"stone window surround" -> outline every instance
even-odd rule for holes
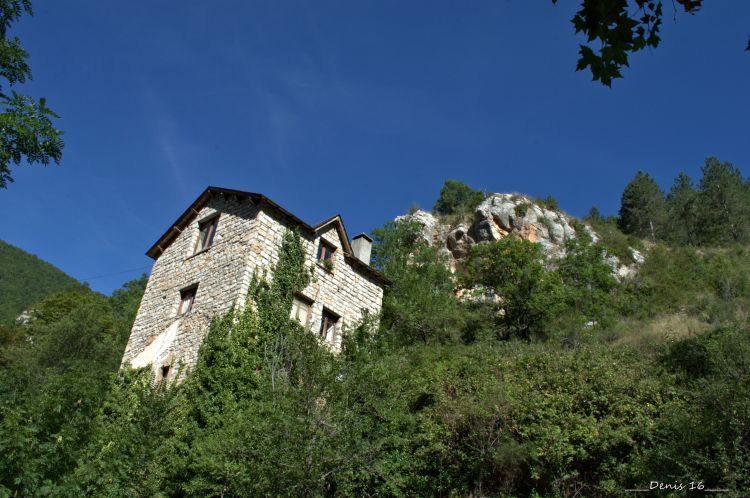
[[[317,336],[326,344],[329,340],[327,330],[327,326],[329,322],[333,322],[333,332],[330,338],[330,343],[335,344],[338,334],[340,334],[341,325],[341,317],[324,306],[322,309],[321,315],[320,330]]]
[[[197,295],[197,290],[200,283],[196,282],[185,287],[179,290],[179,294],[180,300],[177,308],[176,319],[190,314],[193,310],[193,309]],[[190,302],[187,310],[188,311],[182,312],[183,303],[185,302],[186,297],[190,297]]]
[[[337,247],[331,242],[326,240],[322,237],[318,237],[318,248],[316,256],[316,262],[318,266],[330,273],[332,273],[334,268],[334,259],[337,252]]]
[[[189,258],[203,253],[207,251],[217,243],[216,236],[218,229],[218,224],[221,213],[219,212],[214,212],[197,221],[196,226],[196,237],[193,252],[187,257]],[[213,226],[208,228],[213,232],[210,235],[209,242],[207,246],[200,248],[202,227],[207,225],[211,225]]]
[[[319,242],[317,255],[317,259],[319,262],[327,260],[332,260],[337,248],[330,242],[326,240],[322,237],[319,237]]]
[[[316,335],[323,343],[333,345],[342,332],[344,323],[343,317],[326,306],[321,304],[320,309],[320,320],[317,327],[321,328],[325,319],[331,319],[334,323],[334,332],[332,338],[324,337],[319,329]],[[310,298],[302,293],[295,293],[294,298],[308,306],[308,310],[307,323],[302,324],[303,327],[314,332],[312,320],[315,314],[314,308],[316,308],[316,300]],[[291,316],[292,319],[297,320],[298,316]],[[293,309],[294,312],[294,304]]]

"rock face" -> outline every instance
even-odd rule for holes
[[[525,196],[512,194],[492,194],[478,206],[475,212],[472,231],[477,242],[498,240],[509,235],[524,240],[539,243],[547,254],[554,257],[563,254],[565,241],[575,237],[575,231],[570,224],[570,219],[563,213],[540,206],[530,198]]]
[[[560,212],[540,206],[527,196],[512,194],[491,194],[477,208],[471,223],[460,223],[454,226],[445,225],[433,214],[420,210],[408,215],[397,217],[396,221],[414,221],[423,227],[422,234],[424,238],[430,245],[437,244],[444,246],[454,259],[459,260],[465,259],[474,243],[499,240],[508,236],[539,243],[547,254],[553,257],[563,255],[565,241],[576,236],[568,216]]]
[[[434,215],[428,212],[419,210],[407,215],[397,217],[395,221],[413,221],[422,226],[422,235],[429,245],[436,245],[450,255],[450,266],[453,271],[461,270],[473,244],[499,240],[508,236],[540,244],[544,252],[551,258],[557,258],[565,255],[565,241],[576,237],[573,219],[562,212],[541,206],[532,198],[524,195],[495,193],[490,195],[477,207],[470,223],[459,223],[451,226],[443,223]],[[637,265],[625,266],[615,256],[608,256],[606,260],[618,278],[625,278],[635,273]],[[577,226],[584,229],[595,242],[600,238],[589,226],[578,223]],[[633,249],[633,258],[637,264],[643,261],[643,256]]]

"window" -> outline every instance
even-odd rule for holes
[[[308,327],[311,316],[312,301],[303,296],[296,295],[293,301],[291,313],[291,318],[300,322],[303,326]]]
[[[218,215],[212,218],[199,223],[199,234],[194,253],[200,252],[210,248],[213,242],[218,222]]]
[[[180,294],[181,296],[181,300],[178,315],[183,315],[187,314],[191,311],[195,298],[197,289],[197,285],[186,289],[182,290]]]
[[[158,383],[167,381],[170,381],[174,374],[174,370],[172,368],[174,355],[170,352],[163,360],[160,368],[156,369],[155,374],[155,382]]]
[[[322,314],[320,331],[319,332],[319,337],[324,341],[333,344],[336,337],[338,317],[327,310],[325,308]]]
[[[329,271],[333,269],[333,254],[336,248],[321,238],[317,258],[318,262],[322,264]]]

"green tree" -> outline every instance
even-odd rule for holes
[[[689,176],[681,172],[675,180],[666,198],[667,221],[664,227],[664,236],[668,241],[681,245],[697,245],[700,238],[698,208],[698,193]]]
[[[633,179],[625,188],[622,194],[618,225],[622,232],[644,238],[650,238],[655,241],[660,234],[661,226],[665,215],[664,204],[664,195],[654,180],[646,173],[638,171]]]
[[[590,209],[585,218],[585,220],[587,220],[593,222],[599,222],[603,220],[604,219],[598,207],[594,205]]]
[[[32,15],[31,0],[0,0],[0,77],[5,78],[5,85],[0,85],[0,188],[7,188],[8,183],[13,181],[10,170],[10,164],[20,165],[23,160],[29,164],[38,163],[46,165],[53,161],[59,163],[62,156],[63,142],[61,138],[62,132],[53,126],[51,119],[59,117],[46,105],[44,97],[37,100],[29,96],[17,94],[11,87],[23,83],[32,78],[31,69],[26,61],[28,54],[22,47],[18,37],[10,38],[8,32],[12,24],[24,13]]]
[[[0,240],[0,297],[0,323],[12,323],[20,314],[50,295],[70,291],[86,292],[87,287],[64,273],[59,269],[35,256]]]
[[[569,313],[575,316],[579,324],[591,321],[601,322],[615,314],[613,292],[618,284],[612,273],[612,269],[605,261],[605,249],[601,245],[593,244],[585,232],[581,231],[576,238],[570,239],[565,243],[565,255],[557,264],[559,273],[565,288],[565,297]]]
[[[467,214],[472,212],[485,198],[485,194],[480,190],[476,190],[457,180],[452,180],[448,179],[444,184],[440,191],[440,195],[433,208],[434,212],[445,215],[450,214]]]
[[[546,270],[543,254],[539,244],[507,237],[495,242],[478,244],[473,247],[467,263],[468,275],[468,283],[473,286],[478,285],[490,290],[497,297],[502,321],[505,325],[507,331],[525,339],[530,339],[531,335],[542,333],[563,303],[563,291],[559,273]]]
[[[41,312],[27,324],[19,327],[18,334],[23,338],[0,350],[0,487],[0,496],[21,496],[60,495],[62,479],[81,456],[89,441],[91,423],[109,386],[108,381],[110,374],[117,371],[146,280],[142,279],[127,284],[112,299],[89,291],[82,294],[70,293],[50,297],[35,307]]]
[[[421,236],[421,226],[415,222],[389,222],[382,228],[373,231],[376,243],[373,249],[374,265],[393,282],[384,293],[382,326],[395,341],[409,343],[416,340],[424,342],[443,341],[459,336],[464,323],[464,317],[460,304],[453,293],[455,285],[445,257],[434,246],[430,246]]]
[[[743,180],[741,172],[729,162],[721,162],[712,156],[705,160],[702,170],[702,176],[699,187],[700,195],[699,202],[700,218],[700,234],[707,244],[721,244],[743,242],[747,240],[750,233],[750,189]]]

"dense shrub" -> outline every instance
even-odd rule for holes
[[[91,423],[108,388],[108,379],[118,368],[145,282],[144,278],[128,284],[109,298],[91,292],[53,296],[45,300],[37,308],[40,314],[28,324],[16,329],[18,340],[0,348],[2,374],[0,378],[0,494],[31,496],[60,493],[62,478],[82,455],[88,440]]]
[[[445,185],[441,188],[440,195],[433,208],[434,212],[441,215],[462,214],[470,213],[484,200],[485,196],[484,192],[473,189],[467,185],[457,180],[446,180]]]
[[[564,292],[559,273],[546,270],[543,254],[539,245],[528,241],[518,240],[507,237],[499,241],[474,245],[467,263],[468,274],[467,283],[469,287],[480,286],[480,292],[490,291],[489,298],[496,300],[504,330],[504,338],[513,335],[526,339],[544,332],[551,319],[562,307],[564,299]]]

